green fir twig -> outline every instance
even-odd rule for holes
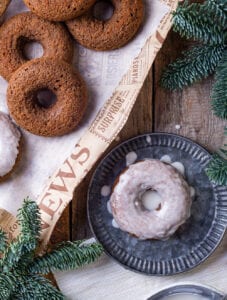
[[[0,260],[0,299],[9,300],[57,300],[65,299],[62,293],[51,284],[52,283],[41,275],[50,273],[53,270],[67,270],[80,267],[95,261],[101,255],[103,250],[98,243],[88,244],[83,241],[70,242],[66,242],[56,246],[54,250],[38,257],[36,253],[40,241],[41,225],[41,221],[39,209],[35,202],[27,198],[24,202],[22,207],[18,213],[18,218],[21,228],[21,232],[18,237],[8,244],[6,240],[6,235],[1,229],[0,234],[0,248],[2,256]]]
[[[183,57],[170,64],[166,70],[163,74],[161,80],[161,85],[165,88],[172,90],[178,89],[182,89],[183,87],[188,86],[197,81],[213,73],[216,68],[222,57],[224,47],[221,45],[214,45],[212,46],[208,45],[204,46],[200,45],[192,48],[188,51],[183,52]]]
[[[173,30],[178,33],[183,37],[200,41],[210,45],[223,44],[225,38],[222,31],[222,28],[226,21],[226,16],[224,12],[219,8],[221,6],[218,4],[214,5],[214,1],[208,1],[203,4],[193,3],[189,5],[187,0],[181,6],[180,4],[173,14]],[[218,21],[214,23],[214,17]]]
[[[212,96],[212,106],[214,113],[218,116],[223,119],[227,119],[227,50],[225,50],[223,56],[223,57],[216,71],[216,80],[213,87]]]
[[[34,261],[29,267],[29,270],[34,274],[47,274],[53,271],[60,271],[72,269],[76,269],[85,265],[89,264],[93,262],[101,255],[102,251],[102,247],[98,244],[87,244],[82,241],[77,241],[75,242],[68,242],[60,244],[56,249],[49,253],[41,257],[37,257]]]

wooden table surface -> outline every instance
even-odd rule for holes
[[[224,123],[213,115],[210,105],[210,94],[213,81],[213,77],[210,77],[205,80],[181,91],[175,92],[170,92],[162,89],[159,85],[160,76],[164,67],[170,62],[180,55],[180,51],[187,49],[191,44],[180,38],[177,34],[170,32],[145,82],[134,108],[126,125],[120,134],[118,140],[112,144],[108,151],[115,146],[124,140],[143,133],[161,131],[179,134],[192,139],[211,151],[215,150],[222,144]],[[66,209],[58,223],[52,236],[51,242],[55,243],[65,240],[76,240],[91,237],[91,233],[88,225],[86,212],[87,192],[90,179],[94,169],[94,167],[75,192],[73,201]]]

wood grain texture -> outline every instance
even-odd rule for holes
[[[172,92],[163,89],[158,84],[163,70],[166,65],[180,55],[181,51],[187,49],[192,44],[179,38],[177,34],[170,32],[162,50],[157,57],[154,65],[155,83],[155,96],[154,100],[155,106],[155,131],[161,131],[175,133],[185,136],[192,139],[212,151],[217,149],[222,144],[223,136],[224,122],[214,116],[210,106],[211,101],[210,96],[213,83],[213,77],[210,77],[202,81],[180,91]]]
[[[183,49],[187,49],[191,44],[182,39],[171,31],[162,49],[156,59],[154,65],[147,78],[127,123],[117,139],[111,146],[108,151],[121,142],[133,136],[147,132],[151,132],[152,130],[176,133],[190,138],[212,151],[216,149],[222,144],[224,123],[213,115],[210,106],[210,93],[213,81],[212,77],[195,84],[191,87],[178,92],[170,92],[163,89],[159,86],[159,82],[161,74],[165,66],[171,61],[178,57]],[[74,198],[70,206],[61,218],[57,225],[51,242],[56,241],[64,240],[70,237],[73,240],[86,238],[92,236],[88,225],[86,212],[87,192],[91,176],[94,171],[94,167],[77,189],[74,194]]]

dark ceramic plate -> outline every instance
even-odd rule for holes
[[[90,225],[94,234],[99,242],[103,245],[105,252],[125,267],[131,270],[143,273],[149,275],[171,275],[189,270],[202,262],[213,252],[220,242],[226,229],[227,221],[227,190],[225,187],[215,186],[208,178],[205,172],[205,168],[210,160],[210,155],[204,148],[185,138],[171,134],[161,134],[147,134],[136,137],[123,143],[110,152],[103,160],[97,168],[91,181],[88,194],[88,213]],[[169,239],[165,241],[151,240],[142,241],[119,229],[113,226],[113,219],[112,215],[108,209],[108,203],[112,187],[116,178],[126,167],[126,161],[131,162],[152,158],[159,159],[167,155],[170,157],[172,162],[181,162],[185,168],[185,176],[188,184],[194,188],[195,194],[193,201],[191,216],[185,224],[181,226],[175,234]]]
[[[224,295],[207,287],[203,286],[194,285],[188,284],[184,284],[186,285],[179,285],[175,286],[165,289],[150,297],[146,300],[162,300],[164,296],[165,297],[175,295],[182,295],[182,298],[184,298],[184,295],[189,294],[194,295],[198,295],[205,298],[205,299],[216,300],[223,300],[225,299]]]

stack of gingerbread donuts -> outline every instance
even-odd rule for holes
[[[74,50],[73,38],[83,46],[96,51],[105,51],[117,49],[125,45],[134,37],[143,21],[144,9],[143,0],[103,0],[113,8],[112,16],[107,19],[98,18],[95,14],[95,7],[101,0],[57,0],[53,1],[41,0],[24,0],[24,2],[31,11],[22,13],[15,16],[3,23],[0,28],[0,75],[9,82],[7,92],[7,102],[10,115],[20,127],[34,134],[42,136],[60,136],[68,133],[75,129],[83,117],[86,110],[88,98],[86,84],[78,72],[72,68],[72,62]],[[25,46],[31,42],[39,42],[43,48],[42,58],[30,59],[25,55]],[[52,92],[52,99],[48,99]]]

